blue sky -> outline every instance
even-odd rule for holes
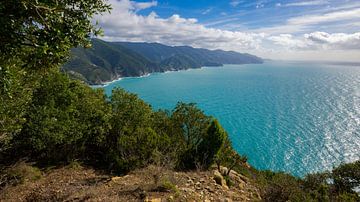
[[[247,52],[271,59],[318,60],[335,60],[360,61],[360,0],[230,0],[159,0],[155,1],[147,0],[140,1],[122,0],[109,0],[113,7],[111,14],[96,17],[105,32],[103,39],[113,41],[138,41],[163,43],[169,45],[188,45],[202,48],[232,50],[243,52]]]

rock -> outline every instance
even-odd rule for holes
[[[224,198],[219,200],[222,202],[232,202],[232,199],[228,198]]]
[[[245,188],[245,184],[243,183],[239,183],[239,189],[242,190]]]
[[[112,182],[116,182],[122,179],[122,177],[121,177],[115,176],[117,177],[112,177],[111,180]]]
[[[185,192],[189,193],[193,192],[193,189],[187,188],[180,188],[180,190]]]
[[[161,198],[155,198],[151,199],[147,198],[143,201],[146,202],[161,202],[162,201]]]
[[[202,177],[199,181],[202,183],[206,182],[205,181],[204,177],[203,179]]]
[[[226,175],[228,171],[228,168],[226,167],[220,166],[220,171],[222,175]]]
[[[213,193],[215,191],[210,187],[208,185],[205,189],[209,191],[207,192]]]
[[[224,178],[223,177],[220,173],[219,171],[215,170],[214,173],[214,179],[217,184],[222,186],[223,188],[228,189],[229,189]]]

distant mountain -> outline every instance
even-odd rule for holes
[[[231,51],[199,49],[186,46],[180,46],[176,47],[168,46],[156,43],[140,43],[118,42],[107,42],[97,39],[93,39],[92,44],[92,48],[88,49],[82,48],[74,48],[71,53],[71,59],[62,68],[73,77],[82,80],[90,84],[99,84],[122,77],[139,76],[154,72],[174,71],[195,68],[199,68],[203,66],[222,66],[222,64],[238,64],[263,63],[262,59],[249,54],[243,54]]]
[[[168,46],[156,43],[142,43],[120,42],[116,42],[116,43],[132,50],[142,55],[150,60],[158,63],[173,56],[180,55],[186,55],[190,58],[195,60],[203,66],[218,66],[222,64],[241,64],[258,63],[262,63],[262,59],[256,56],[248,54],[243,54],[232,51],[212,50],[202,49],[198,48],[194,48],[187,46],[175,46],[177,47]]]

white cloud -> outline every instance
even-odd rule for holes
[[[154,11],[147,15],[140,15],[138,11],[150,8],[157,5],[156,1],[138,3],[130,0],[109,0],[113,8],[112,13],[97,17],[101,27],[104,29],[105,35],[103,39],[109,41],[157,42],[169,45],[189,45],[195,47],[214,49],[232,50],[242,52],[247,52],[267,58],[296,58],[296,53],[299,53],[298,57],[300,58],[304,56],[308,57],[312,56],[325,59],[331,55],[341,55],[342,58],[329,58],[339,60],[360,58],[360,32],[350,33],[335,33],[312,31],[313,29],[304,29],[311,25],[315,25],[339,19],[349,19],[359,12],[360,9],[354,9],[342,11],[335,11],[322,16],[318,15],[307,16],[292,18],[285,25],[269,27],[264,29],[250,30],[248,32],[238,31],[230,31],[222,29],[208,28],[209,24],[205,25],[201,24],[195,18],[184,18],[177,14],[174,14],[167,18],[161,18]],[[225,21],[234,19],[228,18],[224,18]],[[215,23],[224,23],[219,21]]]
[[[297,34],[315,31],[319,26],[324,25],[321,29],[327,29],[323,31],[330,31],[329,29],[333,28],[337,28],[338,30],[331,30],[335,32],[338,32],[341,27],[349,27],[356,30],[358,27],[360,30],[360,8],[348,8],[344,10],[337,10],[328,12],[324,14],[324,11],[319,12],[319,14],[307,15],[299,16],[290,18],[286,20],[286,23],[279,25],[272,26],[268,27],[264,27],[256,29],[250,31],[257,32],[262,32],[274,35],[275,34],[280,34],[284,33]],[[328,27],[327,23],[332,23],[332,25]],[[339,24],[340,21],[343,24]]]
[[[189,45],[199,47],[215,49],[219,48],[229,50],[229,49],[244,50],[254,49],[258,48],[265,34],[260,33],[249,33],[234,31],[229,31],[212,28],[208,28],[198,23],[196,19],[190,18],[184,18],[176,14],[175,14],[168,18],[161,18],[153,12],[145,16],[137,14],[136,11],[142,8],[149,8],[150,6],[156,4],[147,4],[147,6],[139,5],[133,1],[125,0],[118,1],[114,0],[109,0],[113,8],[111,14],[106,14],[98,18],[100,25],[104,30],[106,36],[102,39],[113,41],[136,41],[157,42],[172,45]]]
[[[231,0],[230,5],[234,7],[236,7],[241,3],[244,1],[236,0]]]
[[[137,2],[131,1],[131,3],[136,10],[141,10],[149,8],[156,6],[157,6],[157,1],[147,2]]]
[[[209,8],[200,13],[203,15],[205,15],[209,13],[213,10],[213,8]]]
[[[360,32],[351,34],[341,33],[335,33],[331,34],[324,32],[314,32],[309,34],[305,34],[304,36],[307,40],[311,41],[320,46],[324,49],[341,49],[339,50],[346,49],[360,49]]]
[[[325,0],[315,0],[311,1],[306,1],[296,2],[284,4],[283,6],[287,7],[296,6],[309,6],[324,5],[329,4],[329,1]]]
[[[280,34],[280,35],[268,37],[268,40],[272,41],[274,44],[287,47],[287,48],[298,49],[304,49],[309,47],[310,45],[307,41],[299,39],[296,39],[293,35],[289,34]]]
[[[357,9],[354,9],[339,11],[332,12],[321,15],[309,15],[291,18],[288,21],[289,24],[298,25],[305,25],[316,24],[321,23],[338,21],[345,20],[349,20],[360,19],[360,8],[355,8]]]
[[[271,41],[275,44],[288,48],[300,50],[321,50],[319,51],[326,50],[360,50],[360,32],[356,33],[349,34],[343,33],[334,33],[330,34],[325,32],[312,32],[299,37],[295,37],[290,34],[282,34],[266,38]]]

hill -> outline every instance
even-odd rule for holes
[[[139,76],[154,72],[174,71],[192,68],[199,68],[203,66],[222,66],[222,64],[238,64],[263,63],[262,59],[249,54],[243,54],[231,51],[211,50],[194,48],[187,46],[182,46],[174,47],[156,43],[141,43],[119,42],[106,42],[99,39],[92,39],[92,48],[88,49],[82,48],[76,48],[71,50],[71,58],[63,67],[70,75],[91,84],[99,84],[116,79],[120,77],[124,77]]]

